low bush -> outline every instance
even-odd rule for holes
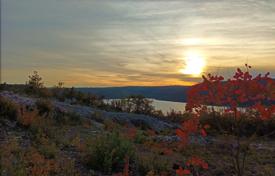
[[[49,115],[52,111],[53,113],[54,107],[51,101],[46,99],[40,99],[36,101],[36,106],[39,112],[39,115],[44,115],[49,116]]]
[[[150,154],[143,154],[138,157],[138,163],[139,173],[142,175],[170,175],[169,172],[171,172],[171,167],[169,164],[168,160],[156,155]]]
[[[27,109],[22,107],[21,110],[20,114],[17,118],[18,123],[22,126],[27,127],[29,127],[37,121],[39,120],[38,117],[39,119],[38,115],[39,116],[37,111],[36,109],[34,110],[27,110]]]
[[[57,155],[59,151],[55,143],[51,142],[46,142],[48,143],[42,144],[39,146],[38,147],[39,152],[44,155],[47,159],[52,159],[56,158]]]
[[[97,170],[101,171],[108,174],[120,172],[123,170],[125,158],[128,157],[130,162],[134,159],[135,155],[135,151],[132,144],[127,140],[123,139],[118,133],[112,133],[110,134],[104,135],[96,139],[96,141],[90,146],[89,147],[89,153],[87,157],[87,165],[90,169]]]
[[[138,144],[143,144],[147,139],[147,137],[145,133],[143,132],[145,131],[139,130],[138,129],[134,139],[134,142]]]
[[[19,112],[19,106],[11,101],[6,99],[6,98],[0,96],[0,118],[7,118],[11,120],[16,120],[18,116]]]
[[[69,113],[67,114],[68,118],[68,123],[72,125],[80,125],[82,123],[81,118],[78,114],[74,113]]]
[[[239,124],[241,128],[240,127],[240,132],[241,136],[246,137],[256,134],[258,136],[260,136],[275,137],[274,128],[275,130],[275,118],[272,118],[268,120],[264,121],[262,121],[258,119],[249,118],[249,116],[247,117],[242,117],[242,119]],[[233,118],[230,118],[225,115],[218,114],[217,112],[215,116],[214,117],[211,113],[209,114],[205,114],[201,117],[200,122],[203,125],[207,124],[211,127],[207,130],[209,134],[214,135],[226,134],[231,135],[235,135],[236,131],[234,131],[234,125],[235,123]]]
[[[67,114],[64,110],[57,108],[55,108],[54,111],[53,115],[52,113],[52,118],[53,118],[57,125],[61,126],[66,124],[68,120]]]

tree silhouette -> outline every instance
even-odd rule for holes
[[[29,88],[33,89],[37,89],[42,88],[44,87],[44,83],[42,81],[42,76],[41,78],[36,70],[35,72],[34,70],[33,75],[29,75],[28,77],[29,79],[27,85],[28,83]]]

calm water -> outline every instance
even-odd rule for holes
[[[161,110],[165,115],[168,112],[172,111],[170,110],[181,111],[185,111],[185,107],[186,103],[178,102],[166,101],[153,99],[149,99],[153,101],[152,104],[156,110]],[[109,103],[114,100],[119,100],[117,99],[105,99],[104,101],[107,103]]]
[[[172,111],[170,110],[181,111],[181,112],[185,111],[185,109],[186,103],[181,102],[177,102],[165,101],[160,100],[150,99],[153,100],[153,106],[154,106],[156,110],[161,110],[165,115],[168,112]],[[213,106],[213,107],[215,111],[224,112],[224,110],[227,108],[224,106]],[[245,112],[246,109],[244,108],[238,108],[239,111]],[[212,106],[207,106],[208,110],[210,111],[212,110]]]
[[[153,103],[152,103],[156,110],[161,110],[165,115],[168,112],[172,111],[170,110],[181,111],[185,111],[185,109],[186,103],[181,102],[177,102],[165,101],[152,99],[153,101]]]
[[[172,110],[184,112],[185,110],[186,103],[180,102],[164,101],[163,100],[149,99],[153,101],[152,104],[155,108],[157,110],[161,110],[165,115],[168,111],[169,112]],[[218,111],[225,109],[224,108],[226,107],[217,107],[217,106],[213,108]],[[108,99],[110,100],[105,100],[107,103],[115,99]]]

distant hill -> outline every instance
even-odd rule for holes
[[[103,96],[108,99],[115,99],[124,98],[130,95],[142,95],[146,97],[147,98],[151,98],[161,100],[179,102],[185,102],[186,100],[186,92],[189,87],[187,86],[158,86],[150,87],[134,86],[132,87],[116,87],[96,88],[77,88],[77,90],[87,93],[91,93]]]

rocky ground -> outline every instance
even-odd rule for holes
[[[168,129],[172,129],[177,127],[177,125],[172,123],[165,122],[156,118],[150,116],[138,114],[134,114],[121,112],[109,112],[102,110],[85,106],[77,105],[72,105],[68,103],[64,102],[53,101],[54,106],[61,111],[66,112],[74,113],[82,117],[91,118],[91,116],[96,115],[100,116],[100,118],[113,120],[121,124],[126,124],[136,126],[143,126],[143,125],[152,129],[156,131],[162,131]],[[21,105],[33,106],[35,104],[36,100],[35,98],[31,98],[22,96],[11,92],[10,92],[5,91],[0,93],[0,95]]]
[[[138,154],[147,157],[154,154],[158,156],[150,160],[148,165],[156,165],[156,167],[164,167],[162,163],[157,163],[163,160],[168,162],[167,167],[172,169],[173,164],[181,161],[183,157],[192,153],[202,156],[209,164],[209,170],[203,174],[207,176],[222,176],[233,175],[231,161],[230,147],[234,145],[234,139],[227,136],[218,136],[212,137],[210,136],[205,139],[195,137],[192,137],[190,146],[183,151],[174,150],[174,153],[169,156],[164,155],[161,147],[174,147],[173,143],[180,140],[177,136],[171,134],[162,134],[161,131],[174,131],[178,124],[171,123],[152,117],[144,115],[116,112],[110,112],[85,106],[73,105],[67,102],[60,102],[52,100],[54,107],[63,112],[67,112],[76,114],[83,118],[87,118],[93,121],[93,125],[89,127],[78,126],[80,125],[66,127],[59,129],[53,129],[54,135],[54,140],[58,139],[63,141],[68,140],[70,144],[77,135],[80,141],[88,136],[90,138],[104,132],[104,120],[111,120],[124,126],[134,126],[138,127],[145,126],[154,130],[160,133],[151,137],[149,141],[153,141],[145,144],[136,144]],[[248,158],[246,174],[248,176],[271,176],[275,175],[275,142],[268,139],[266,140],[259,139],[250,144],[250,154]],[[15,137],[22,147],[26,148],[33,142],[29,131],[23,128],[18,128],[17,124],[8,120],[4,120],[0,125],[0,144],[5,144],[6,140],[11,136]],[[75,161],[77,172],[84,176],[89,175],[102,175],[102,173],[87,169],[82,161],[83,159],[82,153],[74,146],[68,145],[63,145],[60,148],[60,155],[63,155]],[[24,96],[5,91],[0,93],[0,96],[4,97],[18,104],[28,106],[34,106],[37,99]],[[247,139],[243,139],[245,142]]]

